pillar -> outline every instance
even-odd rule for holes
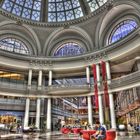
[[[86,74],[87,84],[90,84],[90,69],[88,65],[86,68]]]
[[[51,98],[48,98],[47,109],[47,129],[50,130],[51,130]],[[51,86],[52,84],[52,71],[50,69],[49,74],[49,80],[48,85]]]
[[[51,98],[48,98],[47,109],[47,129],[50,130],[51,130]]]
[[[102,99],[102,95],[100,95],[102,94],[98,95],[98,99],[99,107],[99,118],[100,124],[104,124],[104,120],[103,107]]]
[[[96,70],[97,80],[97,84],[99,88],[100,85],[100,71],[99,64],[96,64]]]
[[[52,84],[52,71],[50,69],[49,74],[49,83],[48,83],[50,87]]]
[[[106,61],[105,65],[106,63],[106,68],[107,80],[108,86],[111,82],[111,77],[110,66],[109,61]]]
[[[41,87],[42,85],[42,70],[39,70],[38,83],[38,87]]]
[[[113,95],[114,94],[110,93],[109,94],[110,108],[111,124],[111,127],[114,129],[116,129],[116,119],[115,115],[114,104]]]
[[[98,97],[99,111],[99,120],[101,124],[104,124],[104,119],[103,108],[103,104],[102,101],[103,103],[102,97],[102,96],[103,95],[99,94],[100,88],[99,87],[101,86],[100,81],[100,69],[99,64],[96,64],[96,71],[97,79],[98,93]]]
[[[39,130],[40,128],[40,110],[41,100],[42,99],[38,98],[36,104],[36,121],[35,125]]]
[[[36,120],[35,125],[39,130],[40,128],[40,110],[41,104],[41,100],[39,97],[36,102]],[[39,70],[38,81],[38,90],[40,90],[42,85],[42,70]]]
[[[115,129],[116,129],[116,120],[114,107],[114,103],[113,94],[111,93],[109,93],[109,97],[110,109],[111,125],[111,127]],[[110,66],[109,61],[106,61],[106,69],[107,77],[107,81],[108,85],[110,84],[111,84],[111,77]],[[109,89],[109,85],[108,87],[108,91]]]
[[[93,118],[92,113],[92,109],[91,96],[86,97],[88,98],[88,121],[90,125],[93,125]]]
[[[26,100],[25,110],[24,123],[24,128],[28,127],[29,117],[29,111],[30,103],[30,99],[28,97]]]
[[[29,69],[28,78],[28,87],[31,87],[32,77],[32,69]]]

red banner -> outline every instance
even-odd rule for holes
[[[106,66],[104,61],[102,61],[101,64],[102,73],[102,77],[104,92],[104,96],[105,106],[108,107],[109,107],[109,101],[108,88],[107,80],[106,71]]]
[[[94,85],[95,99],[95,103],[96,111],[98,111],[98,92],[97,79],[96,66],[94,63],[92,66],[93,75]]]

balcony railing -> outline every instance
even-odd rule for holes
[[[6,99],[2,98],[4,99],[0,98],[0,103],[5,104],[15,104],[22,105],[20,104],[25,105],[25,100],[11,99]]]
[[[136,83],[140,83],[140,70],[135,72],[134,72],[130,74],[123,76],[119,78],[113,79],[110,86],[112,88],[110,89],[117,88],[124,86],[129,85]]]
[[[31,92],[31,94],[37,95],[39,93],[38,90],[41,90],[44,96],[45,95],[76,95],[81,94],[90,93],[91,90],[93,90],[93,85],[60,85],[44,86],[41,87],[39,89],[36,84],[32,84],[31,88],[29,90],[27,84],[18,82],[14,83],[15,82],[0,81],[0,88],[1,92],[8,92],[9,94],[12,93],[21,94],[25,94],[29,93],[26,91],[30,90]],[[110,88],[115,91],[113,91],[114,93],[117,88],[125,87],[124,88],[124,90],[128,88],[129,86],[131,89],[130,85],[134,85],[135,84],[136,86],[140,86],[140,71],[136,71],[136,72],[129,74],[125,76],[123,76],[119,78],[113,79],[110,85]]]

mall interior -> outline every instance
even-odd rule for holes
[[[55,131],[57,123],[62,120],[68,125],[76,125],[77,120],[80,125],[88,124],[92,126],[98,120],[103,124],[107,125],[112,129],[117,129],[120,124],[127,126],[130,122],[134,126],[140,125],[140,33],[139,29],[140,23],[140,0],[52,0],[0,0],[0,124],[8,124],[20,122],[24,128],[34,125],[37,129]]]

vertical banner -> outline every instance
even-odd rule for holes
[[[104,61],[102,61],[101,64],[102,73],[102,77],[104,92],[105,106],[108,107],[109,107],[109,101],[108,88],[107,79],[106,70],[106,66]]]
[[[93,74],[94,86],[95,99],[95,103],[96,111],[98,111],[98,92],[97,79],[96,66],[97,65],[93,64],[92,67]]]

